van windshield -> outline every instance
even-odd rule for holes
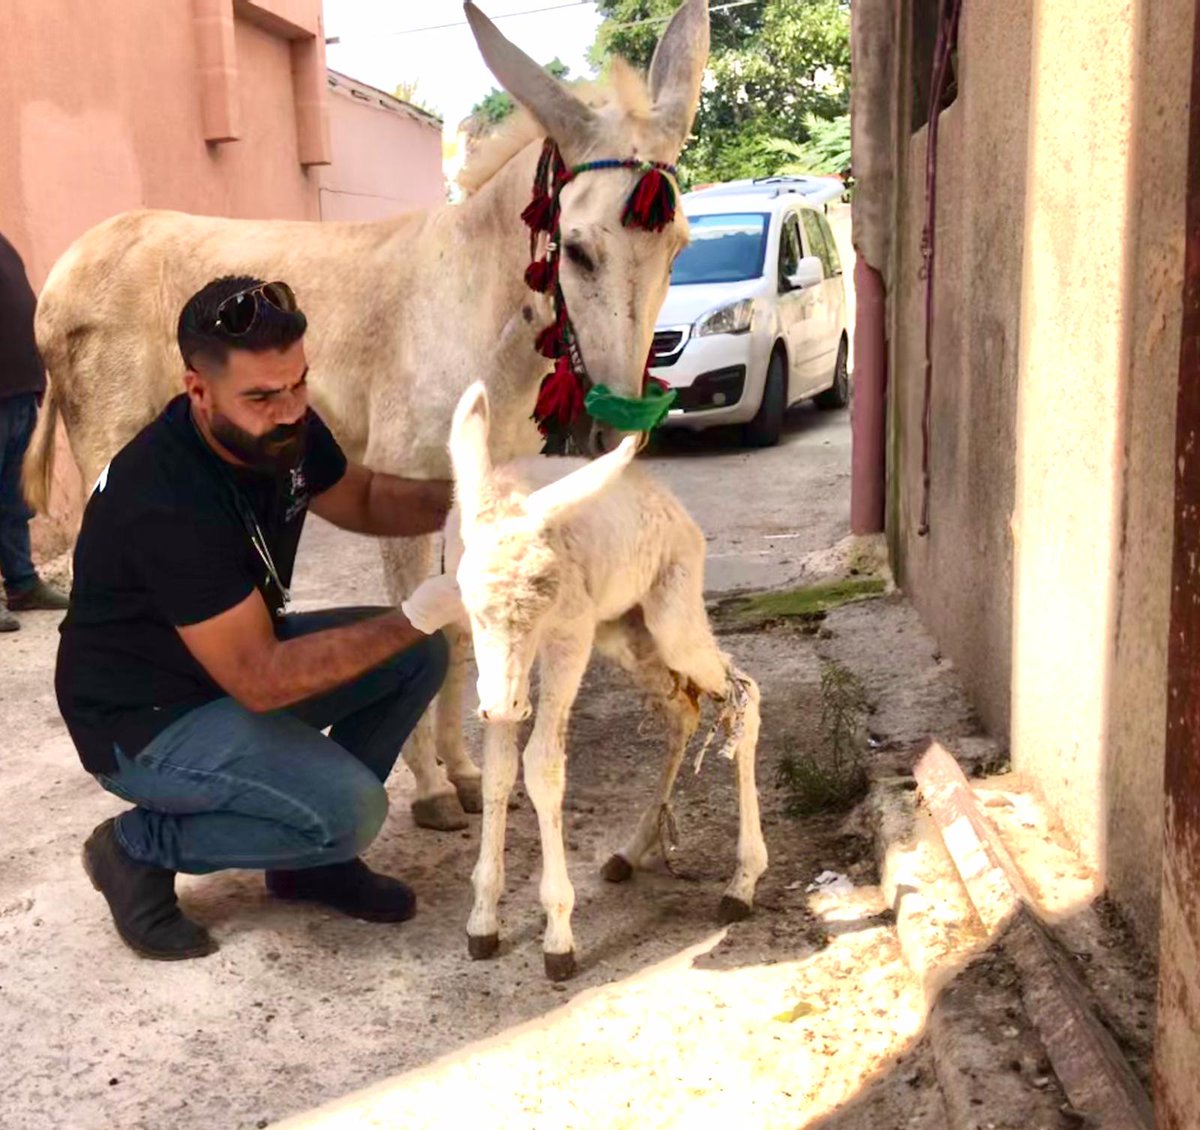
[[[691,242],[676,259],[671,276],[671,285],[735,282],[760,277],[762,273],[769,215],[757,213],[732,213],[689,217]]]

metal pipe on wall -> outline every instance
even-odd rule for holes
[[[857,536],[883,532],[885,519],[887,354],[886,333],[886,296],[881,274],[858,255],[856,259],[854,276],[856,311],[854,338],[855,361],[851,410],[852,441],[851,496],[851,532]]]

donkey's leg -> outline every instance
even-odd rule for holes
[[[602,625],[597,634],[596,648],[614,659],[633,676],[639,687],[647,693],[651,703],[664,717],[666,724],[666,760],[653,798],[643,813],[631,838],[625,846],[609,858],[602,870],[602,876],[609,882],[626,882],[660,839],[674,784],[687,746],[700,720],[698,703],[687,682],[674,675],[662,661],[639,609],[616,623]]]
[[[468,820],[445,771],[437,762],[432,714],[428,710],[414,729],[404,748],[403,756],[415,779],[417,795],[412,804],[413,819],[419,826],[448,831],[466,828]],[[381,542],[385,579],[390,599],[397,605],[428,575],[432,546],[430,537],[386,539]]]
[[[544,643],[539,654],[540,684],[536,724],[524,752],[525,785],[538,817],[543,859],[540,895],[547,922],[543,945],[546,976],[553,981],[565,980],[575,973],[574,945],[570,919],[574,903],[574,893],[567,870],[562,830],[562,805],[565,786],[566,756],[565,742],[568,717],[589,659],[592,632],[581,629],[581,636],[551,638]]]
[[[518,758],[515,724],[497,722],[486,725],[484,737],[482,788],[483,802],[480,853],[472,878],[475,900],[467,926],[469,955],[476,960],[494,956],[498,948],[498,922],[497,905],[504,886],[504,847],[508,800],[516,777]]]
[[[667,665],[692,680],[702,691],[725,703],[727,710],[739,706],[742,731],[735,752],[738,777],[739,822],[738,866],[723,898],[719,912],[722,921],[732,921],[749,915],[756,883],[767,865],[767,851],[761,828],[755,777],[755,757],[760,723],[759,690],[755,682],[734,668],[718,649],[705,613],[702,592],[702,574],[698,566],[679,564],[666,571],[643,602],[645,621]]]
[[[483,811],[482,779],[480,771],[466,751],[463,732],[462,715],[470,641],[470,632],[456,626],[450,626],[444,630],[449,643],[449,664],[445,680],[436,700],[436,756],[446,769],[463,809],[470,814]]]

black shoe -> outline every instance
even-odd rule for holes
[[[20,629],[20,623],[18,619],[9,612],[5,605],[4,599],[0,599],[0,633],[9,632],[14,632]]]
[[[95,829],[84,845],[83,865],[94,887],[103,894],[109,906],[117,932],[128,946],[143,957],[159,960],[178,960],[205,956],[216,951],[218,945],[205,929],[187,919],[179,909],[174,888],[175,872],[138,862],[129,857],[117,841],[113,819],[108,819]]]
[[[416,912],[416,896],[412,889],[400,880],[373,872],[359,858],[348,862],[294,871],[267,871],[265,877],[268,891],[279,899],[316,902],[362,920],[377,922],[400,922],[411,918]]]
[[[37,577],[32,586],[18,593],[8,595],[7,602],[11,611],[31,611],[36,610],[65,611],[69,606],[69,598],[59,590]]]

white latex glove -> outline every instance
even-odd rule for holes
[[[455,577],[451,574],[443,574],[427,578],[399,607],[412,625],[423,634],[430,635],[453,623],[466,621],[467,617]]]

